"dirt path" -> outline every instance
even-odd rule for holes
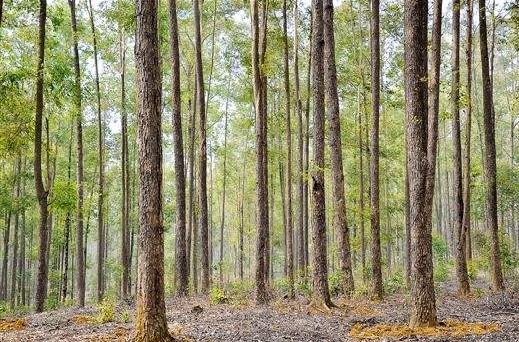
[[[256,307],[248,305],[237,306],[228,304],[210,305],[204,298],[194,298],[177,301],[172,299],[167,301],[167,312],[168,324],[171,331],[195,341],[355,341],[349,335],[350,329],[357,323],[372,325],[379,323],[404,323],[408,317],[408,305],[404,296],[398,294],[378,303],[365,300],[346,301],[336,300],[339,308],[329,311],[316,308],[310,305],[303,297],[294,302],[274,301],[269,307]],[[80,324],[76,323],[74,317],[78,315],[93,316],[97,312],[93,307],[83,309],[71,309],[28,315],[24,317],[28,325],[23,330],[0,333],[0,341],[125,341],[132,331],[132,316],[129,323],[114,322],[103,324],[90,323]],[[479,298],[461,299],[451,295],[440,295],[438,299],[438,310],[439,319],[452,319],[469,322],[499,323],[502,331],[482,336],[465,336],[455,341],[519,341],[519,293],[506,293],[495,295],[487,295]],[[398,340],[413,341],[450,341],[444,337],[435,338],[411,337]],[[116,319],[120,321],[122,312],[133,312],[133,308],[122,308],[117,309]]]

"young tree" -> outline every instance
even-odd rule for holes
[[[37,281],[35,299],[35,312],[42,312],[44,309],[44,305],[47,294],[48,268],[48,261],[46,257],[46,253],[48,241],[47,240],[48,235],[47,228],[48,206],[47,198],[48,194],[44,187],[42,173],[42,121],[44,106],[43,82],[44,78],[45,40],[46,30],[45,26],[46,22],[46,13],[47,5],[46,0],[40,0],[39,15],[38,55],[36,87],[36,103],[35,126],[34,157],[34,167],[35,187],[39,205],[39,212],[40,216],[39,223],[39,240]]]
[[[166,321],[164,295],[164,234],[162,204],[162,176],[161,85],[160,60],[157,21],[158,0],[138,0],[136,4],[137,21],[135,54],[137,70],[137,78],[138,94],[137,98],[138,116],[137,120],[138,138],[139,182],[139,243],[136,329],[134,341],[173,341],[168,331]]]
[[[489,72],[489,60],[487,34],[486,13],[486,7],[485,0],[479,0],[479,29],[482,79],[483,95],[484,144],[485,146],[484,161],[486,193],[486,220],[491,236],[491,270],[492,288],[495,292],[504,290],[504,283],[501,265],[498,230],[497,205],[496,166],[495,124],[492,83]]]
[[[286,262],[287,268],[287,273],[289,284],[289,298],[294,298],[294,262],[293,257],[294,253],[293,248],[293,228],[292,205],[292,142],[291,138],[292,134],[291,127],[291,118],[290,105],[291,107],[290,94],[289,61],[288,56],[288,33],[287,28],[288,24],[287,13],[287,1],[283,0],[283,28],[284,36],[283,40],[284,46],[284,76],[285,98],[285,129],[287,148],[287,159],[285,196],[286,212],[286,236],[287,258]]]
[[[411,240],[411,259],[412,277],[410,326],[436,326],[436,310],[433,277],[432,247],[431,230],[427,223],[426,203],[425,203],[427,163],[427,31],[428,5],[427,0],[405,0],[404,7],[404,41],[405,51],[404,55],[405,63],[404,73],[405,77],[405,98],[407,153],[407,160],[409,176],[409,193]]]
[[[452,62],[451,101],[453,118],[452,121],[453,154],[453,191],[454,213],[454,229],[456,233],[456,270],[459,294],[466,295],[470,292],[470,285],[467,271],[466,256],[466,236],[463,224],[463,200],[462,177],[461,140],[459,106],[459,84],[460,76],[459,72],[460,32],[460,7],[461,5],[459,0],[454,0],[452,4],[453,8],[453,23],[452,27],[453,33],[452,37],[453,41]]]
[[[198,156],[199,160],[198,169],[198,184],[200,219],[200,227],[202,250],[202,292],[208,292],[210,283],[210,275],[208,235],[208,216],[207,193],[207,154],[205,96],[203,72],[202,53],[201,25],[199,0],[193,0],[193,6],[195,33],[195,52],[196,66],[195,66],[197,89],[197,98],[196,102],[199,118],[199,123],[198,140],[199,145]]]
[[[371,0],[371,72],[372,110],[371,144],[370,149],[371,156],[370,169],[371,229],[372,278],[373,286],[373,297],[380,300],[383,296],[383,292],[381,262],[380,232],[379,186],[379,128],[380,106],[380,39],[379,16],[380,7],[379,0]]]
[[[334,9],[332,0],[324,0],[323,16],[324,52],[324,59],[326,67],[324,69],[325,88],[328,111],[329,133],[329,141],[331,153],[333,198],[334,216],[333,220],[335,229],[339,234],[339,254],[341,274],[343,278],[343,282],[342,286],[345,293],[349,294],[354,290],[349,237],[349,231],[346,218],[346,210],[344,190],[344,180],[341,133],[339,101],[337,87],[337,77],[335,56],[334,22],[333,24]]]
[[[314,136],[313,166],[311,190],[312,196],[313,230],[313,264],[314,270],[313,278],[314,292],[323,305],[329,307],[333,306],[330,297],[328,285],[328,277],[327,254],[325,206],[324,161],[324,123],[325,119],[324,92],[324,65],[323,6],[323,0],[314,0],[312,5],[313,19],[313,35],[312,46],[313,60],[312,65],[313,101],[314,105],[313,112]]]
[[[68,0],[69,4],[71,16],[71,21],[73,36],[74,66],[75,73],[74,96],[74,102],[76,113],[76,129],[77,151],[77,212],[76,243],[76,251],[78,251],[76,261],[77,265],[76,269],[77,275],[77,301],[79,306],[83,307],[85,303],[85,257],[84,253],[78,252],[84,250],[83,238],[84,234],[83,227],[83,206],[84,184],[83,151],[82,116],[82,108],[81,79],[79,58],[78,39],[76,12],[76,4],[75,0]]]
[[[227,147],[228,125],[228,112],[229,98],[229,94],[226,95],[226,100],[224,118],[224,143],[223,150],[223,173],[222,196],[221,224],[220,227],[220,268],[220,275],[219,273],[220,281],[220,285],[223,285],[223,267],[224,245],[224,232],[226,211],[225,207],[226,201],[226,194],[227,172]],[[233,78],[230,76],[229,80]]]

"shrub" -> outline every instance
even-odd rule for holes
[[[399,269],[387,277],[384,283],[384,292],[387,294],[393,294],[398,292],[402,290],[405,286],[405,278],[403,274],[403,271]]]
[[[443,261],[441,261],[436,264],[434,268],[433,273],[434,282],[445,282],[449,277],[450,270],[451,266],[449,262]]]
[[[210,289],[209,296],[210,302],[214,304],[221,304],[226,302],[227,300],[224,290],[219,287],[215,286],[214,286]]]
[[[342,282],[342,278],[343,278],[340,272],[336,272],[329,275],[328,279],[330,294],[333,296],[337,296],[343,293]]]
[[[102,324],[106,323],[111,322],[114,320],[115,312],[115,303],[113,300],[107,299],[105,298],[102,302],[98,304],[98,311],[97,315],[95,319],[96,322]]]
[[[125,310],[121,313],[120,318],[121,322],[124,323],[129,323],[130,321],[131,316],[129,311],[127,310]]]

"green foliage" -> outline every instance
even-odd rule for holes
[[[343,286],[342,288],[343,279],[342,275],[340,272],[337,272],[329,274],[328,279],[330,294],[333,296],[337,296],[343,293]]]
[[[50,201],[52,208],[58,209],[64,212],[71,211],[75,209],[77,197],[77,193],[76,189],[75,184],[67,181],[60,180],[56,180],[53,187],[53,192],[52,190]]]
[[[129,323],[131,319],[131,315],[129,310],[124,310],[120,315],[120,321],[123,323]]]
[[[234,281],[229,283],[228,283],[226,287],[226,291],[232,303],[238,305],[246,304],[253,290],[254,286],[253,282],[241,281]]]
[[[398,270],[390,274],[385,280],[383,286],[384,284],[384,291],[385,293],[390,295],[402,291],[405,287],[406,286],[405,282],[405,278],[403,270],[399,269]]]
[[[95,318],[95,321],[100,324],[108,323],[113,321],[115,316],[115,301],[111,299],[105,298],[102,302],[97,305],[98,312]]]
[[[440,235],[434,234],[433,233],[432,240],[433,260],[436,261],[442,261],[447,259],[448,257],[448,247],[447,243]]]
[[[209,292],[209,298],[211,303],[216,304],[221,304],[226,303],[228,299],[223,289],[217,286],[212,286]]]
[[[452,263],[448,261],[439,261],[434,267],[433,274],[433,278],[435,283],[439,283],[447,281],[449,278],[452,267]]]

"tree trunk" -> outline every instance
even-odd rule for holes
[[[193,0],[193,8],[195,32],[195,47],[197,90],[197,107],[199,119],[198,145],[199,149],[198,180],[198,186],[200,218],[199,222],[202,248],[201,247],[202,257],[202,290],[205,294],[209,290],[210,282],[208,239],[208,217],[207,194],[207,159],[206,136],[206,122],[205,99],[203,71],[202,54],[200,7],[199,0]]]
[[[451,94],[452,116],[453,162],[454,171],[453,176],[454,222],[454,229],[456,233],[456,272],[458,284],[458,293],[461,295],[467,295],[470,291],[470,285],[467,271],[466,256],[466,235],[463,224],[463,199],[462,176],[461,136],[459,108],[459,97],[460,63],[459,59],[460,49],[460,9],[461,5],[459,0],[454,0],[452,5],[453,9],[453,33],[452,37],[453,41]]]
[[[286,208],[286,225],[287,229],[286,233],[287,261],[286,259],[287,271],[287,275],[289,284],[288,297],[292,299],[294,296],[294,267],[293,232],[292,199],[292,143],[291,120],[291,114],[290,87],[288,49],[288,33],[287,28],[288,24],[287,13],[287,1],[283,0],[283,30],[284,34],[283,38],[284,52],[284,77],[285,99],[285,130],[287,147],[286,158],[286,184],[285,188],[286,192],[284,193]]]
[[[180,296],[186,296],[188,293],[188,276],[186,254],[186,217],[185,194],[184,156],[183,147],[180,82],[180,67],[179,46],[177,16],[176,0],[169,0],[169,22],[172,71],[172,118],[174,145],[175,168],[176,207],[175,240],[175,275],[176,293]]]
[[[20,212],[19,208],[16,208],[15,213],[15,219],[13,235],[13,252],[11,260],[11,281],[10,302],[10,306],[13,310],[16,304],[17,286],[17,278],[18,254],[19,234]],[[16,201],[19,202],[21,195],[21,184],[20,179],[22,176],[21,160],[21,156],[17,156],[16,179]]]
[[[371,230],[372,277],[373,287],[373,295],[375,299],[382,299],[383,293],[381,262],[380,231],[379,184],[379,128],[380,106],[380,40],[379,17],[380,5],[378,0],[371,0],[371,77],[372,105],[372,116],[371,139],[370,152],[371,156],[370,169]]]
[[[313,238],[313,259],[314,277],[313,282],[315,295],[322,304],[328,307],[333,306],[330,297],[328,285],[327,247],[325,207],[324,160],[324,123],[325,119],[324,68],[324,47],[323,26],[324,22],[323,15],[323,0],[314,0],[312,5],[313,19],[313,39],[312,44],[313,60],[312,67],[313,99],[314,107],[313,112],[314,134],[314,140],[313,163],[315,167],[312,176],[312,203],[313,225],[312,240]]]
[[[437,324],[433,273],[431,228],[427,223],[428,213],[425,199],[426,189],[426,174],[428,169],[427,158],[427,83],[423,80],[427,80],[427,29],[428,7],[427,0],[405,0],[404,20],[405,36],[404,41],[405,45],[405,98],[408,171],[409,175],[409,190],[411,237],[411,253],[412,275],[410,326],[433,326]]]
[[[66,300],[68,287],[68,277],[69,255],[70,237],[71,219],[71,215],[70,211],[67,211],[65,222],[64,237],[65,243],[63,255],[64,262],[63,271],[63,284],[61,298],[62,302]],[[67,172],[68,178],[67,183],[70,187],[71,177],[72,148],[73,132],[73,127],[71,127],[71,134],[69,142],[68,155],[68,163]]]
[[[340,114],[339,101],[337,87],[337,75],[335,61],[335,49],[334,26],[333,18],[334,14],[333,1],[329,0],[324,0],[323,7],[324,61],[326,66],[324,69],[325,88],[328,112],[329,132],[329,139],[331,158],[334,215],[333,220],[334,230],[339,232],[339,254],[342,283],[343,292],[348,295],[352,293],[354,288],[351,260],[349,236],[349,231],[346,219],[346,210],[344,190],[344,176],[343,167]]]
[[[195,138],[196,112],[196,103],[197,83],[195,78],[193,89],[193,97],[192,104],[190,121],[188,129],[189,138],[188,149],[188,162],[189,166],[188,183],[189,206],[187,219],[188,219],[186,243],[186,256],[187,274],[189,279],[190,270],[191,270],[192,236],[193,228],[195,224],[193,220],[194,214],[194,206],[195,202],[194,195],[194,160],[195,156],[194,152]]]
[[[480,45],[482,76],[483,98],[483,106],[484,135],[485,151],[484,166],[485,172],[487,224],[491,237],[491,270],[492,288],[495,292],[504,290],[504,283],[501,265],[498,230],[497,205],[496,168],[495,126],[493,95],[491,80],[489,73],[489,63],[486,18],[486,7],[485,0],[479,0],[479,21]]]
[[[39,20],[38,53],[38,58],[36,88],[36,104],[35,127],[34,160],[34,171],[36,195],[38,199],[40,216],[39,223],[39,246],[37,280],[37,284],[35,298],[35,308],[36,312],[42,312],[44,309],[44,305],[47,294],[48,268],[48,264],[46,255],[48,233],[47,230],[48,205],[47,200],[48,193],[44,188],[41,163],[42,129],[42,119],[44,107],[43,98],[44,64],[45,50],[45,35],[46,11],[47,5],[46,0],[40,0]]]
[[[224,245],[224,233],[226,210],[226,191],[227,169],[227,146],[228,124],[228,108],[229,94],[227,94],[226,99],[224,119],[224,140],[223,163],[223,178],[222,201],[221,217],[220,232],[220,243],[219,250],[220,254],[219,267],[219,276],[220,286],[223,286],[224,281],[223,277]],[[233,78],[230,76],[229,80]],[[229,84],[228,87],[229,90]]]
[[[158,1],[138,0],[136,5],[137,9],[137,22],[135,54],[137,69],[138,98],[137,96],[138,112],[137,127],[138,131],[139,161],[139,237],[138,281],[135,341],[169,341],[173,340],[168,331],[166,320],[164,296],[164,234],[162,204],[162,177],[161,114],[161,81],[157,15]]]

